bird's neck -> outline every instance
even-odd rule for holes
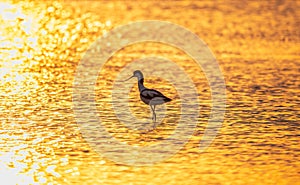
[[[140,92],[144,90],[145,89],[146,89],[144,85],[143,86],[144,80],[143,78],[142,78],[138,80],[138,87]]]

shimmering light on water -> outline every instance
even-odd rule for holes
[[[300,183],[299,124],[300,106],[299,31],[300,5],[298,1],[273,1],[241,3],[237,1],[223,2],[198,1],[194,2],[182,1],[169,3],[149,1],[139,3],[126,1],[106,2],[89,1],[85,2],[43,2],[26,1],[22,2],[0,2],[0,181],[9,184],[160,184],[294,184]],[[115,27],[133,21],[147,19],[167,20],[186,27],[196,33],[208,44],[215,54],[226,79],[227,91],[227,111],[222,130],[210,148],[202,154],[197,150],[210,113],[211,103],[210,90],[204,74],[185,53],[175,48],[155,43],[138,44],[129,46],[118,52],[111,58],[100,72],[96,87],[99,116],[105,118],[104,123],[109,131],[119,139],[132,145],[150,145],[166,137],[173,131],[179,116],[180,101],[171,83],[157,77],[149,76],[144,83],[149,87],[159,89],[176,100],[168,104],[165,122],[152,132],[142,132],[129,129],[119,123],[112,110],[110,100],[111,86],[117,73],[127,64],[139,58],[151,55],[159,55],[174,61],[184,69],[195,83],[201,102],[201,107],[198,127],[190,141],[180,152],[165,162],[148,167],[136,167],[117,164],[94,152],[82,137],[74,119],[72,103],[72,89],[74,74],[78,63],[86,50],[96,39]],[[135,86],[130,93],[130,107],[134,115],[145,119],[149,117],[150,110],[137,99],[137,90]]]

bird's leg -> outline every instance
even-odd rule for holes
[[[150,106],[152,114],[152,121],[154,119],[153,114],[153,108],[151,104]]]
[[[153,107],[150,105],[152,112],[152,119],[155,123],[156,120],[155,107],[154,105]]]
[[[156,116],[155,109],[155,105],[153,105],[153,107],[150,105],[152,112],[152,119],[154,122],[153,129],[157,128],[156,127]]]
[[[155,123],[156,121],[156,117],[155,108],[155,104],[153,107],[154,119]]]

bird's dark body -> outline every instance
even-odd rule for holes
[[[158,105],[162,104],[166,102],[170,102],[171,100],[171,99],[163,95],[163,94],[156,90],[152,89],[145,89],[140,92],[140,97],[143,102],[148,105]]]

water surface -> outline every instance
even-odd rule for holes
[[[0,178],[8,184],[201,184],[296,184],[300,182],[300,171],[299,118],[300,108],[299,45],[300,41],[299,12],[300,4],[296,1],[247,2],[229,1],[225,3],[204,1],[167,3],[150,1],[137,3],[120,1],[114,2],[34,2],[26,1],[21,3],[15,2],[0,2],[0,11],[0,110]],[[132,21],[153,19],[169,21],[183,26],[197,34],[206,42],[216,56],[226,81],[227,104],[225,118],[220,132],[210,147],[204,152],[200,152],[198,147],[210,114],[211,104],[210,88],[204,74],[191,58],[178,49],[158,43],[145,43],[129,46],[119,51],[108,61],[100,72],[95,90],[98,113],[107,129],[116,138],[131,145],[146,146],[159,142],[170,135],[175,129],[180,110],[180,99],[172,83],[155,76],[148,75],[145,82],[146,87],[158,89],[175,100],[166,105],[166,118],[155,130],[147,132],[129,129],[119,122],[112,109],[111,92],[115,77],[127,64],[139,58],[151,55],[160,55],[173,61],[184,69],[193,81],[198,92],[201,107],[198,120],[198,126],[189,142],[175,155],[163,162],[148,167],[139,167],[117,164],[94,151],[83,138],[74,117],[72,98],[72,88],[77,65],[87,49],[96,39],[115,27]],[[150,109],[138,99],[137,87],[135,85],[130,92],[130,108],[134,116],[147,120],[150,116]]]

